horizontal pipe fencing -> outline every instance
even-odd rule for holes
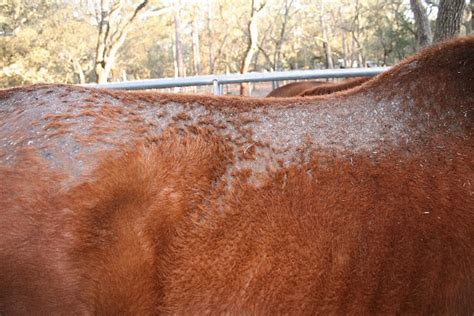
[[[212,85],[214,95],[221,95],[223,90],[222,87],[226,84],[239,84],[245,82],[261,82],[290,80],[319,79],[353,77],[359,77],[374,76],[389,69],[391,67],[374,67],[372,68],[327,69],[317,70],[299,70],[279,72],[255,73],[220,75],[211,75],[187,77],[167,78],[142,80],[99,84],[88,84],[89,87],[113,89],[135,90],[154,89],[180,87],[197,86]]]

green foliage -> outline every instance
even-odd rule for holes
[[[93,63],[94,35],[95,30],[93,26],[74,17],[74,7],[65,3],[58,5],[56,1],[38,1],[34,7],[30,1],[16,1],[21,10],[30,10],[24,13],[21,23],[14,18],[10,19],[13,32],[6,36],[0,37],[1,54],[0,59],[0,86],[8,86],[21,85],[42,82],[54,82],[75,83],[79,81],[73,65],[75,60],[81,67],[82,71],[89,72]],[[31,6],[25,8],[26,3]]]
[[[321,5],[324,1],[323,19],[328,31],[326,40],[332,51],[331,56],[335,66],[361,66],[365,64],[390,65],[415,52],[415,43],[412,18],[407,1],[399,0],[293,0],[267,0],[264,14],[259,23],[259,50],[254,59],[250,71],[323,67],[326,58],[321,26]],[[4,87],[42,82],[80,83],[81,77],[88,82],[94,80],[95,50],[97,46],[98,31],[94,8],[98,4],[91,0],[1,0],[0,5],[0,87]],[[238,72],[247,41],[247,27],[250,5],[250,0],[225,1],[221,0],[181,0],[183,4],[181,15],[181,37],[187,74],[193,75],[192,20],[196,22],[199,36],[200,74]],[[155,16],[151,10],[133,26],[118,54],[112,70],[112,80],[129,80],[175,76],[173,11]],[[173,1],[161,0],[160,5],[172,7]]]

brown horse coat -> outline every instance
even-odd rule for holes
[[[193,96],[99,90],[67,85],[41,85],[0,91],[0,314],[152,314],[161,313],[184,314],[289,314],[434,314],[471,315],[474,311],[474,164],[473,121],[474,99],[474,36],[429,48],[358,88],[331,96],[302,99],[254,99],[230,97]]]
[[[359,77],[345,80],[341,82],[333,82],[313,81],[293,82],[278,88],[269,93],[266,97],[284,97],[307,96],[312,96],[328,94],[349,89],[357,86],[362,84],[371,79],[371,77]]]
[[[268,97],[291,97],[296,96],[301,93],[308,89],[316,87],[325,84],[329,84],[329,83],[322,81],[301,81],[299,82],[292,82],[277,88],[270,92],[267,96]]]
[[[362,77],[356,78],[348,79],[339,83],[328,83],[313,87],[307,89],[295,96],[315,96],[329,94],[350,89],[358,86],[372,79],[371,77]]]

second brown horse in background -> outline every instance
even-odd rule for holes
[[[358,77],[356,78],[348,79],[341,82],[308,81],[299,82],[295,82],[285,85],[274,90],[269,93],[266,97],[287,97],[304,96],[321,95],[333,93],[339,91],[346,90],[360,85],[371,79],[371,77]]]

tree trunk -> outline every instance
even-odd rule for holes
[[[343,68],[347,68],[348,66],[348,56],[347,47],[346,34],[344,31],[342,34],[342,40],[343,58]]]
[[[114,0],[110,6],[107,0],[100,0],[100,6],[97,10],[98,27],[99,29],[96,50],[95,72],[96,74],[98,83],[106,83],[111,70],[115,61],[118,50],[123,44],[132,26],[138,15],[148,4],[148,0],[141,1],[133,10],[131,15],[127,19],[123,18],[126,14],[122,12],[123,0]],[[122,23],[115,23],[118,25],[115,30],[111,30],[110,18],[126,20]]]
[[[273,63],[273,67],[276,71],[280,71],[281,69],[281,51],[286,35],[286,27],[288,23],[290,10],[293,3],[293,0],[287,1],[289,0],[285,0],[284,3],[284,11],[283,22],[281,28],[279,37],[276,44],[274,58]]]
[[[101,0],[100,4],[99,15],[100,13],[98,28],[99,26],[98,38],[96,50],[96,57],[95,70],[97,78],[97,83],[106,83],[107,81],[108,74],[105,73],[105,66],[107,62],[106,58],[107,54],[107,48],[106,44],[108,35],[110,30],[110,25],[109,20],[110,14],[114,12],[117,8],[112,7],[110,10],[106,10],[104,0]]]
[[[182,77],[186,76],[185,72],[185,68],[183,59],[183,55],[181,39],[180,40],[181,32],[180,20],[181,0],[176,0],[175,3],[174,26],[175,24],[175,50],[176,48],[175,56],[176,60],[177,72],[178,77]]]
[[[471,17],[470,22],[471,28],[469,33],[470,33],[474,32],[474,0],[471,0],[470,3]]]
[[[178,77],[178,71],[176,55],[176,42],[174,41],[172,45],[173,61],[174,73],[174,77]]]
[[[215,69],[214,60],[215,62],[214,56],[213,45],[213,41],[212,20],[212,15],[211,0],[207,0],[207,27],[208,45],[208,49],[209,69],[209,74],[213,74]]]
[[[361,43],[361,35],[363,32],[360,25],[361,8],[359,0],[355,0],[355,14],[351,33],[352,33],[353,44],[352,49],[352,53],[356,57],[352,56],[357,60],[358,67],[366,67],[365,60],[365,56],[363,43]],[[353,47],[355,43],[355,48]]]
[[[72,58],[73,67],[76,74],[78,75],[79,81],[80,84],[84,84],[86,83],[84,71],[83,71],[82,67],[79,62],[76,58]]]
[[[356,51],[357,51],[355,42],[354,38],[355,38],[353,31],[351,31],[351,38],[350,55],[350,66],[351,68],[354,67],[355,61]],[[356,66],[358,66],[357,64]]]
[[[252,0],[252,5],[250,19],[248,23],[248,44],[244,54],[244,57],[241,64],[240,73],[243,74],[247,73],[254,54],[258,49],[258,24],[259,14],[265,6],[265,3],[260,3],[260,0]],[[240,88],[240,95],[248,95],[248,83],[241,83]]]
[[[333,63],[332,56],[332,52],[328,37],[327,26],[325,22],[325,1],[327,0],[320,0],[320,25],[322,34],[323,46],[325,57],[325,65],[327,69],[331,69],[334,68]]]
[[[464,11],[465,4],[465,0],[440,0],[439,9],[436,24],[436,28],[434,36],[434,42],[439,42],[444,40],[458,35],[460,31],[460,27]]]
[[[358,67],[366,67],[365,60],[364,48],[360,42],[359,39],[360,34],[358,31],[356,36],[356,32],[352,32],[353,44],[353,46],[354,47],[354,43],[356,47],[354,50],[354,48],[352,53],[356,55],[356,58]]]
[[[413,12],[415,18],[416,34],[416,38],[418,47],[423,47],[431,45],[432,41],[433,41],[431,28],[427,13],[425,8],[420,0],[410,0],[411,9]]]
[[[192,22],[192,44],[193,56],[194,74],[199,76],[201,67],[200,52],[199,32],[198,25],[196,19],[195,18]]]

